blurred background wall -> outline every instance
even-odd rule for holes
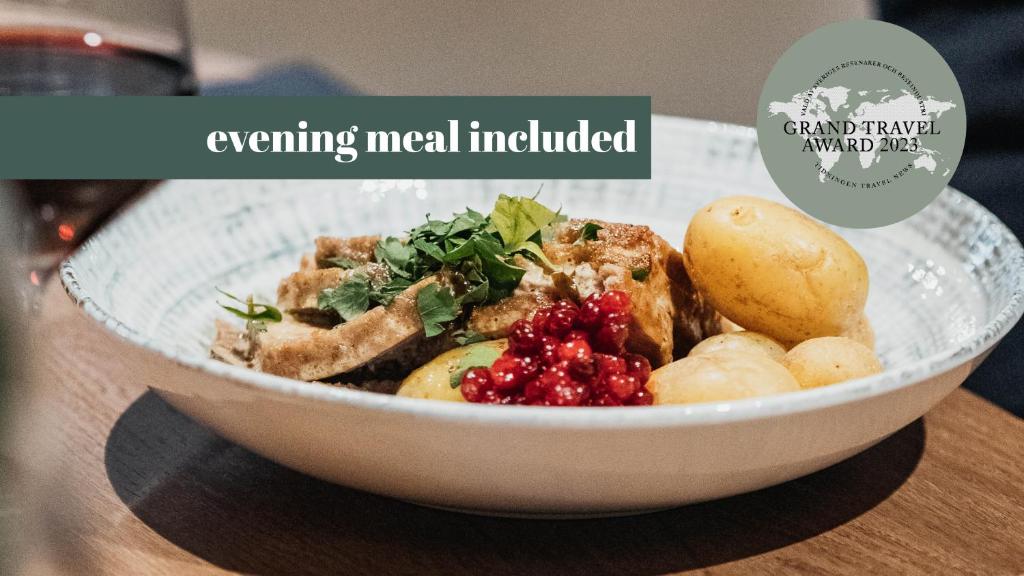
[[[652,95],[654,112],[751,124],[755,122],[755,106],[762,84],[775,61],[795,40],[827,22],[871,15],[871,3],[861,0],[714,1],[694,0],[635,2],[609,0],[564,2],[548,1],[500,2],[449,1],[401,2],[385,0],[190,0],[194,40],[199,47],[251,56],[263,64],[304,61],[320,65],[361,92],[386,95],[625,94]]]

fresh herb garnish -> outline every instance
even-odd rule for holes
[[[366,312],[369,307],[370,283],[368,277],[361,273],[356,273],[335,288],[329,288],[322,291],[318,294],[317,305],[321,310],[335,310],[344,321],[350,321]]]
[[[479,346],[468,350],[466,354],[462,356],[456,370],[450,375],[450,385],[452,389],[460,387],[462,377],[469,369],[481,367],[485,368],[489,368],[500,355],[500,351],[492,346]]]
[[[244,319],[248,322],[263,322],[267,321],[278,322],[282,320],[282,314],[277,308],[269,304],[259,303],[255,302],[252,295],[243,300],[219,288],[215,288],[218,292],[230,299],[246,306],[245,310],[232,306],[218,303],[222,308],[240,318]]]
[[[412,286],[413,282],[407,279],[398,277],[392,279],[387,283],[376,288],[371,281],[369,297],[371,303],[378,304],[386,306],[391,304],[395,298],[403,291]]]
[[[416,248],[403,242],[399,239],[394,237],[388,237],[379,241],[374,250],[374,255],[377,262],[386,264],[390,269],[393,275],[404,278],[410,278],[413,272],[412,267],[416,253]]]
[[[406,240],[393,237],[382,238],[374,249],[375,261],[388,267],[391,277],[379,286],[359,273],[345,280],[339,287],[323,291],[318,300],[319,308],[336,310],[344,321],[349,321],[376,305],[388,305],[401,292],[422,279],[437,275],[442,284],[424,286],[417,296],[417,306],[428,337],[442,333],[451,321],[459,317],[465,306],[496,302],[512,294],[527,270],[515,264],[514,258],[518,253],[551,271],[554,267],[542,251],[542,235],[561,216],[532,199],[501,195],[488,216],[470,209],[456,214],[448,221],[430,219],[429,214],[426,223],[409,231]],[[356,284],[351,289],[341,290],[349,284]]]
[[[485,336],[471,329],[462,329],[455,331],[452,335],[453,339],[458,345],[463,346],[475,343],[482,342],[488,340]]]
[[[603,229],[603,227],[593,222],[587,222],[582,227],[578,238],[575,243],[578,244],[582,244],[588,241],[593,241],[598,239],[597,232]]]
[[[435,283],[424,287],[417,293],[417,306],[424,328],[427,337],[435,336],[444,332],[446,323],[456,319],[459,312],[454,295],[450,289]]]
[[[340,256],[328,258],[321,261],[321,266],[326,267],[334,267],[349,270],[359,267],[362,263],[352,259]]]
[[[215,289],[229,299],[245,305],[245,310],[218,302],[222,308],[238,317],[246,320],[245,326],[248,348],[245,353],[246,359],[251,359],[255,354],[258,333],[266,331],[266,322],[280,322],[283,317],[279,309],[271,305],[256,302],[251,294],[244,300],[219,288]]]
[[[492,223],[502,241],[511,253],[552,222],[556,216],[556,213],[530,198],[501,195],[497,201],[490,217]]]
[[[650,269],[646,268],[639,268],[631,270],[631,275],[632,279],[636,281],[641,282],[645,281],[648,277],[650,273]]]

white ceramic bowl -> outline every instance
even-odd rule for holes
[[[163,185],[93,238],[60,270],[70,296],[105,327],[147,351],[136,372],[168,402],[229,439],[279,463],[329,481],[424,504],[497,514],[590,515],[629,513],[712,499],[761,488],[811,473],[858,453],[921,416],[959,384],[1020,317],[1024,298],[1024,259],[1020,244],[997,218],[958,192],[948,189],[920,215],[883,229],[841,231],[865,257],[873,280],[867,309],[878,333],[878,349],[888,370],[878,376],[804,392],[722,403],[620,409],[517,407],[460,404],[395,397],[294,381],[232,367],[206,358],[214,318],[222,317],[214,287],[273,296],[277,279],[293,269],[316,235],[399,232],[420,222],[425,214],[444,215],[467,206],[487,208],[499,192],[534,194],[540,181],[172,181]],[[763,169],[752,129],[656,116],[652,181],[546,181],[541,199],[574,215],[648,224],[678,247],[690,217],[699,206],[726,194],[756,194],[783,200]]]

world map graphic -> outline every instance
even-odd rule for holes
[[[946,112],[957,106],[952,102],[937,100],[931,96],[919,98],[904,89],[898,93],[885,89],[854,91],[844,86],[820,87],[794,94],[789,102],[774,101],[769,104],[768,113],[773,117],[781,113],[795,123],[810,122],[812,126],[846,121],[847,131],[841,135],[841,141],[866,139],[872,144],[857,150],[824,142],[806,143],[810,139],[832,139],[836,137],[818,134],[798,133],[793,136],[805,139],[805,147],[817,154],[822,169],[818,179],[824,183],[828,171],[836,165],[844,154],[856,154],[861,168],[865,170],[880,161],[890,143],[882,140],[902,137],[899,150],[913,155],[912,167],[934,173],[941,168],[943,177],[951,170],[948,160],[936,150],[927,147],[928,132],[921,127],[941,117]],[[896,127],[897,132],[879,133],[878,125]],[[911,139],[916,139],[909,148],[905,143]]]

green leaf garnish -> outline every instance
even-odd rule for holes
[[[575,243],[578,244],[582,244],[588,241],[593,241],[598,239],[597,232],[603,229],[603,227],[593,222],[587,222],[582,227],[578,238]]]
[[[463,329],[455,331],[452,335],[453,339],[458,345],[462,346],[485,341],[488,339],[483,335],[470,329]]]
[[[557,214],[533,199],[522,197],[510,197],[506,195],[500,195],[490,216],[491,221],[505,246],[514,247],[521,245],[554,221]]]
[[[551,262],[543,251],[540,244],[532,242],[527,242],[516,247],[512,252],[520,252],[525,254],[532,260],[542,266],[549,273],[556,269],[555,265]]]
[[[450,386],[454,389],[460,386],[462,377],[469,369],[481,367],[484,368],[489,368],[500,355],[500,351],[492,346],[477,346],[468,350],[461,358],[457,368],[450,376]]]
[[[339,256],[337,257],[327,258],[320,261],[321,267],[334,267],[348,270],[356,268],[364,264],[358,261],[345,257]]]
[[[437,262],[444,262],[447,254],[440,247],[421,238],[417,238],[412,241],[416,249],[430,257]]]
[[[336,310],[344,321],[349,321],[377,305],[389,305],[398,294],[423,279],[436,275],[445,285],[429,285],[417,294],[417,306],[428,337],[442,333],[452,321],[460,317],[465,306],[497,302],[513,293],[527,270],[514,263],[513,257],[518,253],[536,262],[550,272],[555,268],[542,250],[543,236],[560,216],[532,199],[501,195],[489,216],[468,208],[447,221],[431,219],[428,215],[425,223],[409,231],[407,240],[391,237],[379,240],[374,251],[376,262],[386,265],[391,274],[385,283],[378,285],[364,274],[356,274],[335,288],[323,291],[318,299],[320,309]],[[340,268],[347,262],[338,262]]]
[[[250,295],[245,301],[234,295],[219,288],[214,288],[220,293],[231,300],[247,306],[245,310],[232,306],[218,303],[222,308],[240,318],[244,319],[248,322],[255,322],[266,321],[277,322],[281,321],[283,317],[279,309],[269,304],[260,303],[254,302],[253,297]]]
[[[435,284],[428,284],[417,293],[417,306],[424,328],[427,338],[443,333],[446,328],[445,324],[457,318],[459,311],[454,296],[449,288]]]
[[[399,277],[394,277],[388,283],[376,288],[371,284],[370,289],[369,296],[371,303],[387,306],[391,304],[396,297],[405,290],[412,286],[413,282],[407,279]]]
[[[631,270],[631,275],[632,279],[636,281],[641,282],[645,281],[648,277],[650,273],[650,269],[644,268],[640,268]]]
[[[366,275],[357,273],[336,287],[323,290],[318,296],[317,306],[323,310],[335,310],[344,321],[350,321],[358,317],[367,311],[369,307],[370,282]]]
[[[374,254],[376,261],[387,264],[393,273],[399,276],[405,277],[409,277],[410,273],[408,267],[416,255],[416,249],[411,245],[406,244],[399,239],[394,237],[388,237],[379,241],[375,247]]]

